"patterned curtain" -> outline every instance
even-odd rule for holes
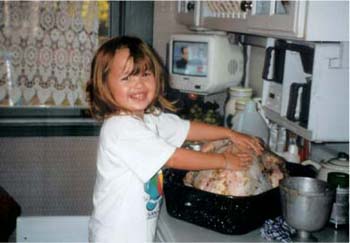
[[[97,1],[76,1],[72,2],[58,1],[0,1],[0,106],[59,106],[86,107],[85,85],[89,76],[91,60],[98,45],[98,10]]]

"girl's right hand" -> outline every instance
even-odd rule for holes
[[[250,135],[231,130],[230,133],[229,138],[237,147],[241,148],[245,151],[250,150],[254,151],[254,153],[258,155],[262,155],[263,151],[264,151],[264,147],[262,143],[262,140],[256,137],[250,136]]]
[[[242,152],[232,153],[228,152],[224,152],[223,155],[225,159],[225,169],[227,169],[237,171],[247,170],[251,164],[253,160],[253,155],[248,153]]]

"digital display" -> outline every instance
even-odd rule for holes
[[[173,44],[172,70],[172,73],[176,74],[194,76],[202,77],[206,77],[208,73],[208,43],[204,42],[179,41],[174,41]]]

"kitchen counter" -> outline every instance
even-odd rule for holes
[[[262,239],[260,232],[260,228],[243,235],[228,235],[219,233],[172,217],[168,214],[166,210],[165,203],[163,203],[162,209],[159,217],[156,241],[161,242],[268,242],[263,237]],[[316,236],[319,242],[349,242],[349,232],[344,230],[339,230],[337,231],[327,226],[322,230],[313,234],[315,236]]]

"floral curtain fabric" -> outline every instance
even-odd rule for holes
[[[86,82],[89,77],[90,65],[93,55],[98,45],[98,10],[97,1],[76,1],[72,2],[54,1],[0,1],[0,106],[66,106],[75,107],[86,106],[85,87]]]

